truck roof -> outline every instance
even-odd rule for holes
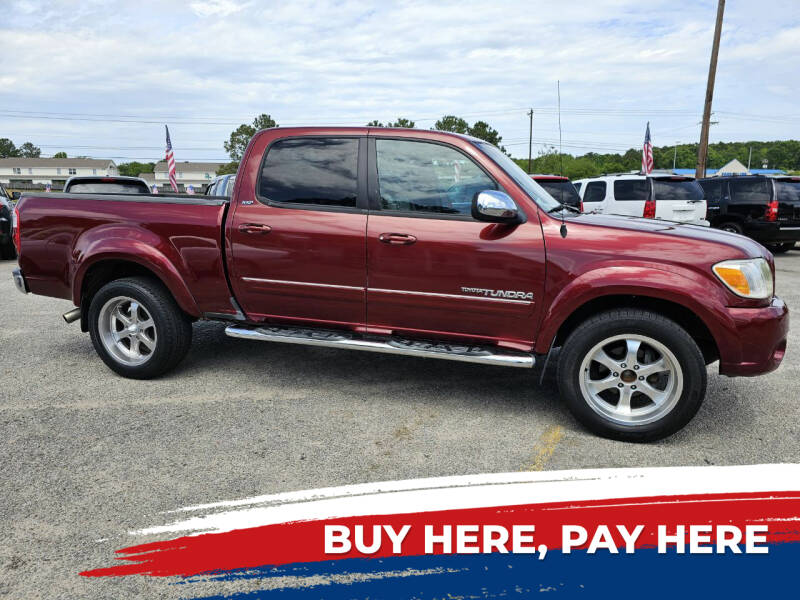
[[[455,137],[471,141],[489,143],[484,140],[465,134],[431,129],[382,127],[370,126],[333,126],[315,125],[309,126],[275,127],[261,130],[255,135],[260,135],[266,132],[280,131],[297,135],[328,135],[333,134],[358,135],[375,135],[382,134],[386,135],[401,134],[401,137],[419,135],[419,137],[427,137],[434,138],[442,136],[447,137]]]

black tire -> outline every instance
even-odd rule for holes
[[[4,260],[15,259],[17,258],[16,250],[12,242],[0,246],[0,259]]]
[[[785,253],[789,251],[795,247],[794,241],[789,243],[785,243],[773,245],[767,245],[766,247],[774,254],[781,254]]]
[[[726,231],[743,235],[743,230],[742,226],[738,223],[733,221],[724,222],[717,225],[717,228]]]
[[[159,281],[146,277],[131,277],[113,281],[102,287],[91,300],[88,316],[89,329],[92,342],[97,352],[106,365],[121,376],[136,379],[149,379],[157,377],[174,368],[186,355],[190,346],[192,337],[192,327],[190,319],[178,306],[171,294]],[[155,347],[142,364],[127,364],[116,357],[106,346],[103,341],[100,322],[101,312],[106,304],[117,298],[130,298],[137,302],[154,324],[156,341]]]
[[[558,366],[558,381],[560,392],[572,414],[588,429],[601,436],[622,441],[645,442],[661,439],[675,433],[687,424],[697,412],[705,396],[707,380],[706,365],[701,351],[690,335],[675,322],[656,313],[638,309],[618,309],[602,313],[585,321],[574,330],[563,345]],[[650,338],[666,347],[676,361],[675,375],[664,375],[682,381],[682,390],[679,396],[676,389],[665,406],[673,405],[670,410],[653,421],[645,423],[620,423],[602,414],[592,407],[592,400],[584,395],[582,384],[584,359],[604,341],[623,335],[631,335]],[[617,373],[622,377],[634,376],[632,381],[621,385],[633,387],[638,383],[634,371],[629,367]],[[629,391],[634,395],[630,405],[647,401],[647,397],[640,392]],[[620,394],[611,387],[602,394]],[[589,368],[604,369],[589,361]],[[608,371],[607,377],[618,374]],[[633,367],[645,369],[646,365]],[[613,404],[608,406],[616,410]]]

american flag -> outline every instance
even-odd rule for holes
[[[653,170],[654,166],[653,151],[653,147],[650,133],[649,122],[647,122],[646,132],[643,146],[642,163],[642,172],[645,174],[650,174]]]
[[[166,160],[168,168],[168,175],[171,187],[174,192],[178,193],[178,187],[176,179],[175,164],[175,160],[168,128],[165,124],[166,134]]]

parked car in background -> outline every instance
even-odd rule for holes
[[[761,175],[704,178],[698,181],[704,190],[708,208],[708,219],[713,227],[748,236],[765,245],[774,253],[781,253],[790,250],[800,238],[800,177],[794,176],[773,177]]]
[[[697,411],[706,393],[707,365],[719,361],[720,374],[750,376],[775,370],[784,358],[789,324],[787,306],[775,296],[773,256],[754,240],[705,227],[675,226],[639,218],[582,214],[557,202],[499,148],[477,138],[424,129],[307,127],[264,129],[251,138],[233,197],[46,194],[24,193],[16,208],[15,238],[20,258],[13,277],[19,291],[68,299],[75,305],[63,318],[80,322],[103,361],[118,374],[137,379],[153,378],[174,368],[189,350],[193,320],[222,320],[230,337],[528,368],[557,355],[557,378],[562,398],[576,417],[595,432],[613,438],[638,441],[658,439],[681,429]]]
[[[236,174],[229,174],[225,175],[216,176],[207,187],[205,193],[206,195],[227,197],[231,197],[236,178]]]
[[[16,253],[12,237],[12,225],[13,211],[11,199],[4,187],[0,184],[0,259],[11,259],[16,258]]]
[[[65,183],[63,193],[83,193],[106,194],[150,194],[151,192],[149,185],[145,180],[137,177],[119,176],[75,176],[68,179]]]
[[[704,199],[703,190],[693,177],[654,174],[646,176],[641,174],[630,173],[587,178],[576,181],[585,212],[634,216],[707,226],[706,213],[706,203]]]
[[[546,174],[534,174],[530,176],[555,199],[561,203],[583,210],[581,204],[581,200],[575,185],[571,182],[569,178],[558,175]]]

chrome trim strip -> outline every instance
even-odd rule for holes
[[[499,298],[493,298],[481,296],[474,296],[459,294],[450,294],[388,289],[369,288],[330,284],[268,279],[249,277],[241,277],[243,281],[292,285],[326,288],[354,290],[383,293],[420,296],[453,299],[466,299],[527,305],[532,305],[531,301],[515,299]]]
[[[365,291],[365,287],[348,286],[342,285],[328,284],[294,281],[281,280],[247,277],[242,277],[243,281],[280,284],[327,288]]]
[[[434,358],[465,362],[524,368],[532,368],[535,363],[535,358],[532,354],[522,353],[514,354],[510,353],[506,354],[487,351],[482,354],[462,354],[393,345],[389,342],[350,338],[345,336],[330,336],[326,338],[316,338],[300,335],[294,336],[258,328],[252,329],[231,325],[225,328],[226,335],[236,338],[280,342],[305,345],[369,351],[382,353],[429,358]]]
[[[473,296],[465,295],[436,293],[388,289],[368,288],[367,292],[391,293],[396,294],[435,297],[454,299],[466,299],[479,300],[493,302],[500,302],[527,305],[533,304],[530,301],[514,299],[500,298],[493,298],[481,296]]]

